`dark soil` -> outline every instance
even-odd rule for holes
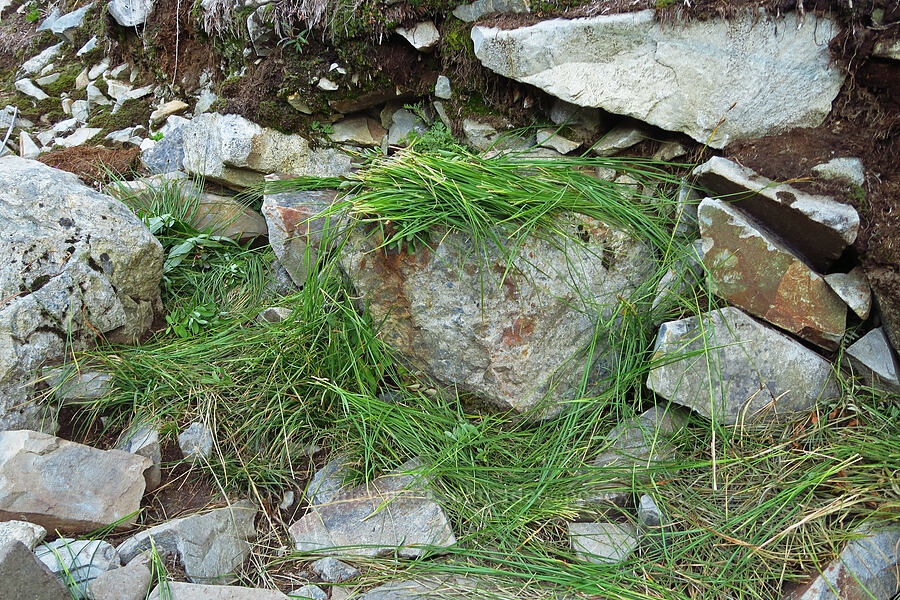
[[[38,160],[50,166],[74,173],[86,183],[92,185],[109,182],[110,174],[129,175],[138,171],[141,167],[139,158],[140,154],[139,148],[135,147],[120,149],[108,149],[93,147],[82,146],[71,148],[55,150],[39,156]]]

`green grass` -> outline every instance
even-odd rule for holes
[[[367,586],[427,572],[483,577],[501,583],[497,596],[546,598],[574,592],[588,597],[768,599],[778,597],[781,585],[824,566],[860,522],[896,519],[900,504],[896,465],[900,464],[899,398],[862,388],[845,378],[842,399],[792,423],[733,429],[696,417],[672,443],[676,451],[671,461],[635,467],[591,467],[591,459],[606,448],[609,430],[657,402],[643,384],[650,367],[655,322],[713,310],[716,303],[701,285],[680,290],[661,306],[651,309],[656,282],[686,251],[689,241],[674,236],[676,166],[639,160],[578,158],[552,162],[513,155],[485,159],[462,151],[421,151],[414,147],[392,158],[377,156],[349,181],[302,179],[287,186],[300,189],[342,185],[346,193],[331,210],[351,212],[368,227],[383,230],[385,243],[408,248],[436,242],[431,233],[449,228],[470,235],[478,249],[503,248],[510,263],[522,259],[514,249],[526,235],[559,236],[558,214],[576,211],[623,227],[652,247],[659,263],[647,283],[621,302],[615,315],[599,313],[594,343],[582,357],[588,367],[592,350],[613,342],[613,371],[600,395],[574,398],[562,415],[539,422],[480,406],[477,399],[434,394],[428,380],[406,370],[401,359],[377,338],[378,324],[354,308],[353,294],[331,255],[323,255],[299,293],[280,299],[263,293],[269,250],[201,243],[166,273],[165,301],[171,315],[183,307],[215,305],[218,317],[184,336],[164,330],[142,347],[109,346],[79,354],[79,366],[107,369],[116,381],[109,397],[82,405],[76,417],[83,432],[116,434],[135,418],[156,417],[170,441],[180,427],[199,418],[215,431],[215,453],[202,468],[227,492],[279,504],[282,492],[304,481],[314,469],[308,455],[312,444],[349,457],[356,480],[370,479],[416,456],[426,460],[459,542],[444,559],[433,561],[370,560],[363,581]],[[669,527],[622,565],[596,565],[578,561],[567,546],[566,521],[581,516],[634,521],[633,508],[620,512],[579,502],[588,490],[612,480],[636,496],[650,493],[669,519]],[[247,585],[283,585],[309,557],[276,552],[289,542],[277,520],[263,520],[272,526],[264,533],[252,558],[255,571],[244,576]],[[168,253],[203,233],[189,228],[190,210],[165,191],[137,209],[156,229]],[[589,176],[598,165],[629,173],[643,185],[640,193]],[[294,310],[289,320],[263,325],[253,319],[263,307],[277,304]]]

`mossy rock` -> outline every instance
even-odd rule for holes
[[[83,68],[79,63],[67,64],[64,69],[59,72],[59,78],[52,83],[43,86],[44,91],[49,95],[53,97],[59,97],[64,93],[69,93],[70,97],[75,91],[75,80]]]
[[[150,103],[143,99],[130,99],[121,104],[119,109],[113,114],[111,106],[100,107],[89,119],[89,126],[94,127],[99,127],[106,133],[138,125],[146,125],[152,110]]]

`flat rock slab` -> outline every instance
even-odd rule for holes
[[[883,328],[879,327],[870,331],[846,349],[844,358],[853,367],[857,374],[863,375],[868,384],[895,392],[900,393],[900,367],[891,347]]]
[[[847,306],[822,276],[815,272],[778,240],[739,209],[719,199],[706,198],[700,204],[698,214],[702,241],[703,261],[710,276],[713,291],[723,299],[781,328],[828,349],[836,349],[845,331]]]
[[[844,249],[855,241],[859,228],[859,216],[855,209],[849,205],[837,202],[831,197],[808,194],[786,184],[779,184],[725,158],[715,157],[693,170],[697,185],[709,190],[712,196],[727,200],[763,224],[772,232],[777,235],[812,266],[822,272],[843,253]]]
[[[497,594],[497,585],[471,577],[440,575],[425,575],[409,580],[392,582],[375,588],[355,598],[361,600],[475,600],[504,597]]]
[[[599,523],[569,523],[569,534],[571,546],[580,560],[597,564],[607,564],[621,562],[628,559],[637,547],[639,542],[635,527],[629,524],[609,523],[597,522]]]
[[[849,542],[836,560],[827,566],[821,574],[813,578],[810,582],[786,596],[784,600],[892,600],[900,591],[900,527],[891,527],[867,531],[864,536]]]
[[[86,532],[119,522],[119,526],[125,527],[134,523],[145,488],[143,472],[152,465],[149,459],[117,450],[104,451],[34,431],[18,430],[0,432],[0,520],[21,519],[38,524],[49,530],[58,529],[69,532]]]
[[[799,127],[816,127],[825,119],[844,79],[844,72],[831,61],[827,43],[838,33],[838,27],[831,19],[809,17],[802,28],[796,12],[774,17],[752,11],[741,12],[726,20],[719,18],[660,24],[651,9],[639,12],[575,19],[552,19],[531,26],[508,30],[476,25],[471,32],[475,53],[484,66],[504,76],[533,85],[565,101],[630,116],[668,130],[683,132],[700,142],[719,149],[732,140],[760,137]]]
[[[661,326],[654,349],[653,360],[667,363],[651,369],[646,385],[658,394],[678,404],[689,407],[704,416],[724,424],[751,424],[757,421],[780,420],[792,413],[808,410],[820,399],[837,397],[841,393],[832,376],[832,365],[820,356],[786,335],[758,322],[733,306],[699,316],[666,323]]]
[[[380,556],[396,552],[403,558],[413,558],[454,545],[456,541],[445,513],[435,501],[429,488],[432,482],[422,472],[422,465],[417,461],[410,461],[395,471],[377,478],[371,482],[340,492],[323,505],[313,505],[308,513],[288,529],[297,551],[310,553],[351,556]]]
[[[647,245],[623,231],[586,216],[561,215],[557,226],[568,234],[557,234],[553,240],[532,235],[524,240],[507,270],[507,257],[493,245],[480,254],[465,235],[438,229],[432,232],[433,246],[417,248],[414,253],[383,248],[379,231],[366,235],[357,229],[350,234],[339,262],[373,319],[381,325],[378,336],[404,356],[413,368],[422,369],[440,384],[459,387],[504,409],[527,413],[530,418],[548,418],[563,412],[581,384],[587,361],[585,350],[594,337],[598,319],[613,320],[621,298],[627,299],[650,276],[655,262]],[[608,377],[617,343],[612,341],[596,344],[586,396],[600,393],[609,383]]]
[[[145,561],[135,560],[126,566],[101,573],[90,584],[90,597],[94,600],[142,600],[146,598],[152,582],[152,574]]]
[[[124,563],[128,563],[141,553],[149,552],[153,544],[161,555],[176,557],[183,566],[186,577],[193,583],[227,583],[238,579],[234,574],[249,554],[250,550],[249,540],[255,538],[257,532],[254,523],[258,508],[249,501],[241,501],[231,506],[166,522],[139,533],[120,544],[117,549]]]
[[[35,549],[35,556],[66,584],[72,594],[80,598],[90,598],[89,587],[101,574],[121,567],[121,561],[114,547],[103,540],[79,540],[68,538],[60,538],[51,542],[42,544]]]
[[[58,578],[43,565],[27,547],[18,541],[11,541],[0,545],[0,598],[8,599],[49,600],[61,600],[70,598],[68,591]]]
[[[158,585],[151,593],[148,600],[287,600],[289,597],[279,591],[235,586],[209,585],[194,584],[177,582],[169,582]]]

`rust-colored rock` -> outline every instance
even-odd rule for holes
[[[699,206],[699,221],[703,243],[704,263],[709,270],[716,294],[731,303],[809,341],[829,349],[835,349],[845,330],[847,306],[826,281],[776,238],[765,230],[739,209],[721,200],[707,198]]]

